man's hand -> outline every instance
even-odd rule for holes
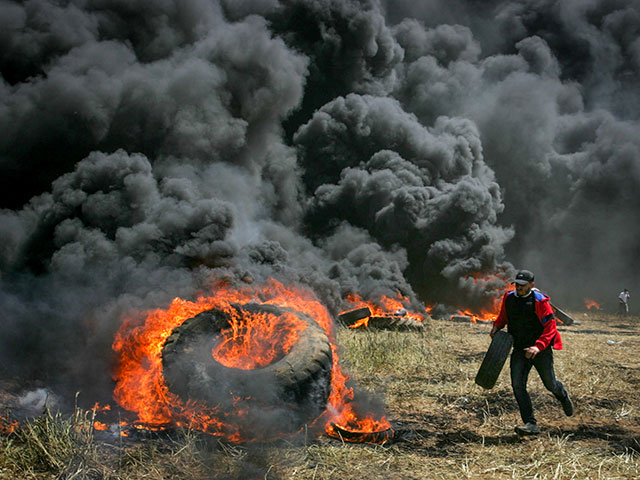
[[[535,358],[538,353],[541,352],[539,348],[535,346],[531,346],[524,349],[526,358],[531,359]]]
[[[493,338],[496,333],[499,329],[494,325],[491,330],[490,333],[490,337]]]

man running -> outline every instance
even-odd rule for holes
[[[531,399],[527,389],[527,381],[531,368],[535,367],[544,385],[560,402],[566,415],[573,415],[574,405],[562,383],[555,377],[552,349],[562,350],[562,342],[556,326],[556,319],[548,297],[534,288],[534,276],[532,272],[521,269],[514,278],[515,290],[506,293],[503,297],[499,314],[490,333],[492,339],[497,331],[507,326],[507,330],[513,337],[514,343],[510,361],[511,383],[524,425],[514,428],[519,435],[533,435],[541,433],[534,415]]]

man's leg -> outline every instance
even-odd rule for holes
[[[556,378],[554,368],[552,347],[550,345],[548,348],[540,352],[533,361],[535,367],[545,387],[560,401],[567,416],[572,416],[574,407],[568,393],[561,382]]]
[[[513,390],[519,409],[522,420],[525,424],[536,424],[531,399],[527,391],[527,384],[528,376],[532,366],[532,362],[526,358],[523,350],[514,350],[511,356],[510,365],[511,382]]]

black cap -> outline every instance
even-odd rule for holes
[[[513,282],[522,285],[534,281],[534,274],[531,272],[527,270],[519,270],[514,279]]]

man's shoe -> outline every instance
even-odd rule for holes
[[[519,435],[536,435],[540,433],[540,428],[534,423],[528,423],[523,426],[519,426],[515,427],[515,432]]]
[[[571,399],[567,393],[567,397],[563,400],[561,402],[564,412],[567,416],[572,416],[574,412],[574,405]]]

